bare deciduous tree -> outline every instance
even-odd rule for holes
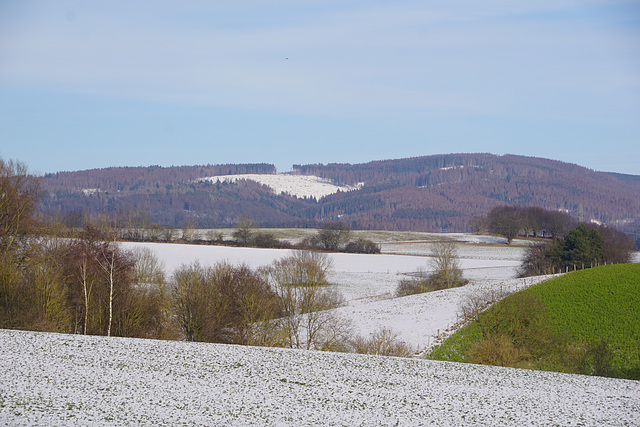
[[[187,220],[184,224],[182,230],[182,239],[189,243],[193,243],[198,237],[198,233],[195,222],[192,220]]]
[[[458,248],[456,243],[451,241],[441,241],[435,243],[432,248],[431,255],[431,264],[433,271],[431,275],[431,279],[439,288],[448,288],[460,286],[464,281],[462,278],[462,272],[459,265],[458,256]]]
[[[27,240],[34,227],[32,216],[41,194],[39,180],[29,174],[26,167],[23,163],[10,161],[6,162],[0,158],[0,255],[11,253],[17,263],[28,258],[29,247]]]
[[[346,223],[340,222],[331,222],[322,226],[318,233],[317,237],[325,250],[333,251],[337,251],[343,243],[344,244],[349,238],[351,229]]]
[[[484,217],[480,216],[473,216],[469,221],[469,225],[476,234],[480,234],[479,233],[486,228],[486,220]]]
[[[449,241],[441,241],[433,244],[431,254],[431,263],[430,273],[423,269],[420,269],[417,274],[410,278],[401,280],[396,289],[396,296],[400,297],[415,294],[462,286],[469,282],[462,277],[462,272],[459,266],[456,243]]]
[[[260,276],[245,266],[235,267],[223,262],[212,267],[203,267],[197,262],[191,265],[181,267],[175,272],[170,284],[170,292],[171,310],[185,339],[192,341],[200,341],[230,343],[264,345],[278,340],[274,338],[275,333],[268,322],[279,313],[275,295]]]
[[[511,244],[512,240],[517,236],[522,227],[522,218],[519,209],[514,206],[500,206],[493,209],[489,214],[488,218],[490,231],[503,236],[507,239],[508,244]]]
[[[162,236],[163,240],[167,242],[171,242],[176,234],[176,230],[170,227],[169,227],[162,229]]]
[[[342,304],[343,300],[337,292],[328,288],[326,277],[332,266],[332,261],[326,254],[307,251],[293,251],[291,255],[275,262],[272,266],[262,271],[279,298],[282,316],[280,320],[285,336],[285,345],[292,348],[321,349],[329,337],[334,337],[339,332],[334,329],[339,326],[334,313],[327,311]]]
[[[133,281],[138,284],[161,284],[165,281],[163,264],[157,257],[154,251],[147,247],[142,247],[131,250],[131,255],[134,262],[133,273]]]
[[[109,311],[107,325],[107,336],[111,336],[113,320],[114,299],[116,296],[117,288],[122,277],[124,275],[133,268],[133,263],[119,247],[115,238],[116,235],[114,231],[112,240],[108,242],[104,242],[99,246],[99,251],[96,255],[96,259],[107,279],[108,287],[108,307]]]
[[[253,219],[249,217],[244,216],[238,221],[237,229],[233,232],[233,236],[238,242],[244,246],[249,245],[255,226]]]

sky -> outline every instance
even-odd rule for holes
[[[0,0],[0,159],[22,161],[34,174],[118,166],[271,163],[284,173],[295,164],[324,163],[356,163],[436,154],[484,152],[542,157],[574,163],[596,170],[640,175],[640,1],[543,0],[431,1],[238,0],[232,1],[126,1]]]

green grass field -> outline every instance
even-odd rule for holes
[[[513,362],[504,364],[510,366],[583,373],[596,373],[607,376],[640,379],[640,263],[604,266],[573,272],[538,284],[509,297],[479,316],[477,321],[471,322],[454,334],[430,355],[431,359],[482,363],[478,355],[481,342],[491,335],[509,336],[514,349],[523,351],[528,357],[502,359]],[[505,350],[493,348],[493,352]]]

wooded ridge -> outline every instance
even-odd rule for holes
[[[112,168],[50,174],[43,176],[44,199],[40,210],[67,218],[106,212],[146,212],[151,221],[166,226],[180,227],[187,223],[209,228],[234,226],[241,217],[252,217],[259,227],[315,227],[327,221],[342,220],[355,229],[412,230],[419,231],[470,231],[469,220],[474,216],[482,216],[498,205],[537,206],[550,210],[562,210],[577,218],[609,224],[633,234],[640,230],[640,176],[594,171],[578,165],[541,158],[481,153],[436,155],[356,164],[322,164],[294,165],[294,174],[318,176],[339,185],[363,185],[357,190],[332,194],[319,199],[294,197],[287,194],[276,194],[268,187],[252,181],[206,182],[197,179],[211,176],[237,174],[275,174],[275,166],[267,164],[212,165],[167,167],[160,166]]]

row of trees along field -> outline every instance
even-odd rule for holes
[[[537,207],[500,206],[495,208],[485,217],[474,217],[469,223],[477,233],[485,229],[505,237],[509,244],[518,236],[529,237],[540,237],[539,242],[528,248],[520,271],[522,276],[542,275],[592,267],[604,264],[627,263],[631,261],[631,253],[635,246],[633,239],[621,231],[603,225],[578,223],[566,213],[558,211],[550,211]]]
[[[84,224],[78,233],[61,232],[54,224],[36,220],[33,214],[40,195],[38,180],[29,175],[23,163],[0,161],[0,304],[0,328],[23,329],[67,333],[185,340],[343,351],[372,352],[407,356],[411,352],[388,331],[382,331],[369,338],[352,336],[349,322],[327,310],[342,305],[343,298],[328,286],[326,275],[333,265],[327,255],[320,252],[296,251],[267,267],[258,270],[222,263],[208,268],[195,263],[181,267],[167,280],[157,259],[150,250],[126,251],[119,244],[117,223],[110,219]]]

